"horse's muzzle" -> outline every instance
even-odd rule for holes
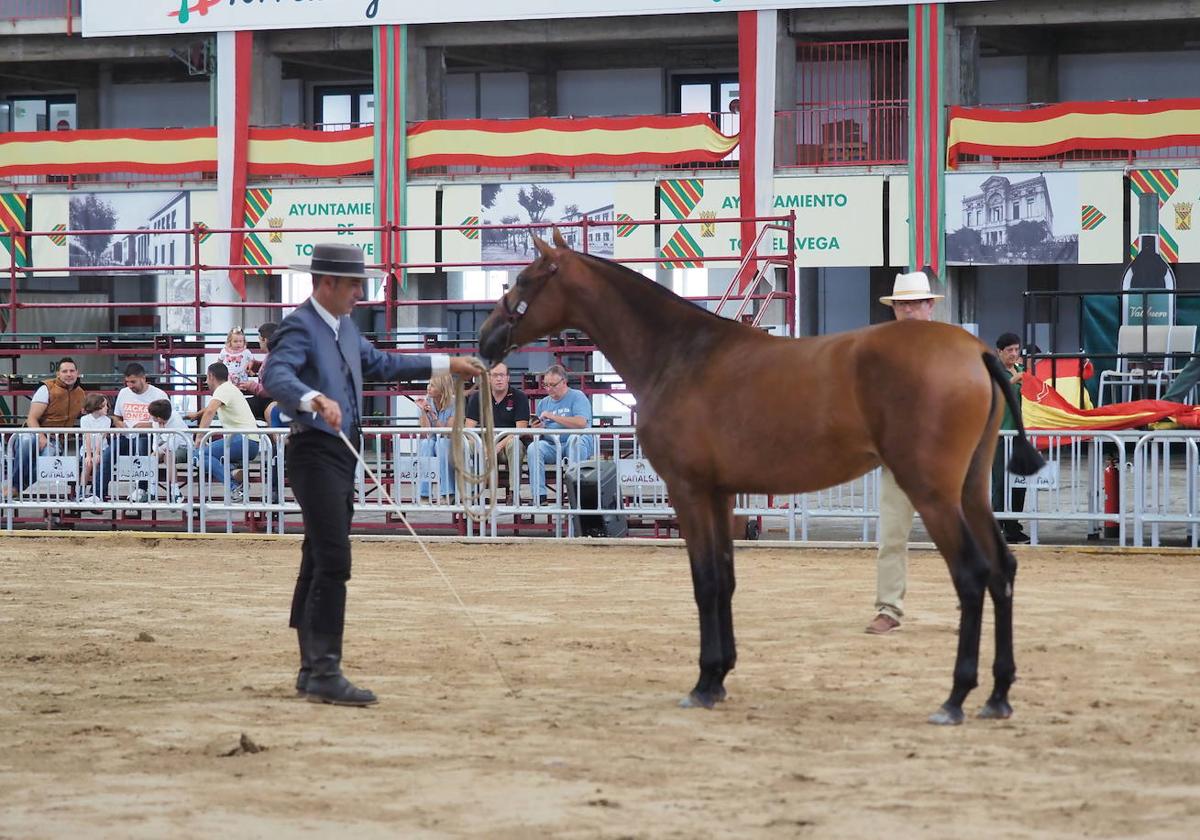
[[[511,343],[511,324],[490,320],[481,326],[478,338],[479,354],[489,368],[502,361],[513,347]]]

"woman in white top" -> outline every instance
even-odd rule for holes
[[[100,476],[96,475],[97,481],[93,482],[93,475],[98,465],[102,465],[103,454],[109,443],[106,435],[87,431],[112,428],[112,419],[108,414],[109,405],[107,396],[100,393],[90,393],[85,400],[79,425],[85,432],[82,436],[81,456],[83,463],[82,479],[78,488],[78,495],[80,503],[91,504],[100,502]]]

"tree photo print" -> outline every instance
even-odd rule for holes
[[[611,259],[614,255],[615,226],[608,224],[589,226],[593,222],[612,222],[614,218],[613,184],[609,183],[586,183],[555,182],[546,184],[483,184],[481,191],[481,225],[513,225],[557,223],[564,238],[572,249],[585,251],[581,222],[586,217],[589,223],[586,251],[594,255]],[[533,233],[547,240],[551,234],[549,227],[535,228],[484,229],[481,233],[483,262],[512,262],[514,266],[525,266],[536,254],[532,238]]]
[[[152,266],[173,266],[189,260],[188,234],[170,234],[161,231],[180,230],[190,227],[190,204],[188,191],[137,193],[94,193],[72,194],[69,204],[69,229],[94,232],[69,237],[69,266],[74,267],[117,267],[129,270]]]

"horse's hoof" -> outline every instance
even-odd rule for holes
[[[980,710],[977,716],[979,719],[994,720],[1006,720],[1012,717],[1013,710],[1010,704],[1006,701],[998,701],[989,700]]]
[[[688,695],[681,699],[678,704],[680,708],[699,708],[712,709],[719,700],[723,699],[723,691],[721,698],[711,694],[693,691]]]
[[[951,707],[947,705],[943,705],[940,709],[927,719],[930,724],[942,726],[950,726],[961,725],[965,719],[965,715],[960,707]]]

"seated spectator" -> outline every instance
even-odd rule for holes
[[[416,403],[420,410],[419,421],[421,428],[446,427],[452,425],[454,412],[453,377],[447,373],[435,376],[427,383],[426,397],[417,399]],[[456,496],[450,468],[450,441],[447,435],[424,435],[419,442],[418,453],[421,458],[437,457],[437,479],[442,502],[453,504]],[[418,484],[418,494],[423,502],[431,496],[430,481],[423,479]]]
[[[229,380],[235,387],[239,387],[250,378],[249,369],[254,360],[252,352],[248,349],[244,331],[239,327],[234,327],[229,332],[224,346],[218,355],[217,361],[225,365],[229,372]]]
[[[152,401],[168,398],[163,391],[148,382],[147,373],[143,365],[135,362],[127,365],[124,374],[125,386],[118,393],[113,409],[113,425],[118,428],[137,429],[150,429],[148,406]],[[119,435],[115,448],[111,446],[106,455],[106,463],[102,464],[101,498],[107,497],[109,480],[112,474],[111,461],[114,455],[145,455],[149,453],[149,437],[145,434]],[[128,498],[131,503],[140,503],[149,500],[149,483],[140,480]]]
[[[153,429],[164,431],[154,436],[154,450],[159,462],[166,466],[169,485],[169,498],[172,503],[181,502],[184,496],[183,489],[176,481],[175,466],[189,463],[188,428],[181,414],[176,411],[168,399],[153,401],[149,406],[150,421]]]
[[[529,426],[529,399],[522,390],[510,386],[510,380],[507,365],[498,362],[490,371],[488,377],[489,392],[493,403],[493,419],[495,428],[525,428]],[[519,435],[510,433],[501,435],[496,442],[496,462],[503,461],[507,464],[509,489],[519,490],[519,482],[522,447]],[[481,391],[477,390],[467,401],[465,423],[468,428],[478,427],[481,416]]]
[[[247,370],[250,377],[238,386],[246,394],[252,412],[257,419],[266,420],[268,425],[272,425],[267,417],[267,408],[272,401],[262,384],[259,374],[269,355],[269,344],[270,338],[277,328],[277,324],[269,322],[259,326],[259,348],[263,353],[262,359],[252,358]]]
[[[210,364],[207,370],[207,382],[213,396],[201,414],[198,425],[201,430],[209,428],[216,417],[220,421],[222,434],[210,438],[196,453],[197,463],[206,465],[213,483],[224,483],[226,478],[226,463],[235,465],[229,472],[228,501],[239,502],[244,499],[243,470],[237,464],[247,463],[258,456],[259,442],[255,434],[235,433],[257,430],[257,424],[250,410],[245,397],[229,380],[229,370],[222,362]],[[204,436],[202,432],[196,435],[196,443],[200,444]]]
[[[27,421],[29,429],[76,427],[84,406],[86,395],[79,381],[78,367],[72,358],[66,357],[58,361],[56,378],[46,379],[33,395]],[[15,435],[13,459],[9,468],[12,484],[4,487],[3,493],[7,497],[22,491],[35,481],[37,473],[36,456],[61,454],[61,442],[50,438],[46,433]]]
[[[82,477],[78,487],[78,500],[84,504],[93,504],[101,502],[99,477],[96,472],[104,463],[103,453],[110,447],[108,437],[93,431],[112,428],[112,419],[108,414],[108,397],[99,393],[90,393],[85,400],[79,424],[86,433],[82,435],[80,454],[82,465]]]
[[[590,401],[583,392],[567,387],[567,371],[560,365],[552,365],[543,375],[542,384],[549,394],[537,402],[536,416],[531,419],[531,428],[560,429],[582,429],[590,427],[592,422],[592,409]],[[536,437],[529,447],[527,455],[534,502],[541,505],[547,504],[545,465],[547,461],[562,462],[564,455],[568,465],[589,459],[594,456],[594,441],[591,435],[582,434],[568,436]]]

